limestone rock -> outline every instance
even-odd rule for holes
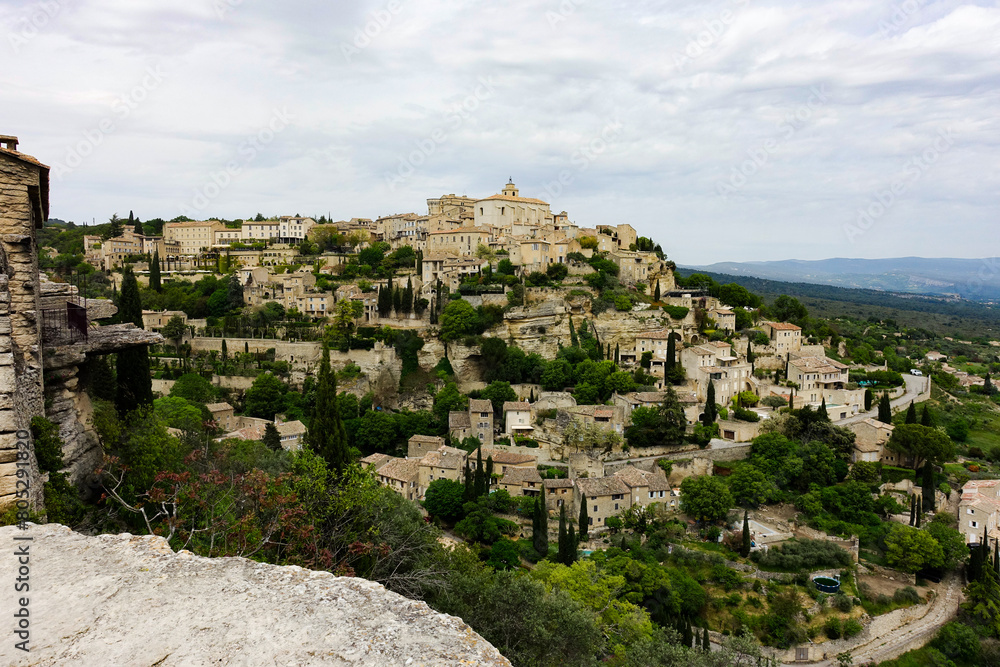
[[[21,532],[14,527],[0,528],[0,542],[8,553],[14,552],[14,536],[31,536],[30,549],[30,584],[31,652],[15,650],[13,636],[0,645],[0,664],[44,667],[79,665],[315,665],[510,666],[509,661],[459,619],[432,611],[425,603],[409,600],[364,579],[344,578],[296,567],[267,565],[241,558],[201,558],[186,552],[173,553],[162,537],[122,535],[85,536],[51,523]],[[14,595],[4,596],[2,613],[10,619],[14,612]]]

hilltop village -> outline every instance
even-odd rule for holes
[[[431,197],[424,212],[345,220],[291,215],[205,220],[118,217],[92,228],[48,219],[48,168],[18,150],[16,137],[0,137],[3,244],[0,291],[0,420],[0,504],[9,509],[6,523],[58,522],[92,531],[161,534],[172,547],[207,556],[238,556],[368,578],[467,622],[517,664],[660,664],[641,657],[683,649],[681,664],[712,665],[711,644],[731,658],[805,663],[855,656],[891,657],[923,643],[900,642],[890,655],[877,638],[918,624],[926,643],[958,608],[957,571],[964,567],[970,581],[990,582],[999,565],[1000,443],[994,444],[996,341],[955,339],[883,319],[823,321],[787,294],[768,301],[735,283],[719,284],[706,274],[682,275],[661,245],[626,223],[589,226],[506,183],[496,195]],[[523,643],[511,641],[510,624],[559,616]],[[31,470],[31,511],[16,505],[17,466]],[[31,430],[31,465],[16,463],[17,438]],[[987,628],[996,621],[970,607],[961,626]],[[992,588],[965,592],[992,600]]]

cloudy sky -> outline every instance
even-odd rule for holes
[[[426,211],[426,199],[448,193],[488,197],[512,177],[524,196],[543,198],[580,225],[630,223],[680,263],[789,258],[1000,255],[1000,169],[1000,8],[996,2],[845,0],[732,0],[686,1],[550,0],[492,3],[457,0],[389,0],[378,2],[268,2],[253,0],[6,0],[0,6],[0,134],[18,134],[22,150],[53,166],[52,216],[75,221],[105,221],[113,213],[153,217],[244,217],[256,214],[332,214],[335,219]]]

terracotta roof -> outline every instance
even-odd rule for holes
[[[508,468],[499,484],[504,484],[521,485],[525,482],[541,483],[542,479],[536,468]]]
[[[538,204],[547,206],[550,204],[539,199],[518,197],[508,195],[496,194],[477,201],[486,201],[495,200],[515,202]]]
[[[862,443],[856,441],[853,447],[856,450],[860,452],[881,452],[883,447],[882,444],[876,443]]]
[[[491,401],[483,399],[470,399],[469,404],[469,413],[484,412],[488,412],[492,414],[493,410],[493,406]]]
[[[614,417],[614,412],[613,408],[609,407],[599,407],[594,410],[593,415],[595,419],[598,418],[610,419]]]
[[[471,427],[471,420],[468,412],[461,412],[453,411],[449,413],[449,429],[467,429]]]
[[[780,322],[765,322],[766,325],[775,330],[801,331],[801,328],[795,325],[790,323]]]
[[[378,475],[386,477],[391,479],[403,481],[415,481],[418,475],[419,467],[418,461],[412,459],[392,458],[377,470]]]
[[[496,449],[481,448],[483,461],[486,461],[490,456],[496,464],[514,465],[537,462],[537,456],[530,455]],[[478,450],[474,450],[470,455],[470,459],[476,459]]]
[[[543,479],[543,485],[546,489],[553,488],[570,488],[574,486],[574,479],[559,478],[554,479]]]
[[[575,483],[582,495],[587,497],[606,496],[616,494],[625,494],[629,493],[629,487],[619,478],[612,476],[611,477],[589,478],[576,478]]]
[[[503,412],[512,411],[529,411],[531,406],[527,401],[506,401],[503,405]]]
[[[234,410],[233,406],[225,402],[218,403],[208,404],[206,406],[207,410],[212,413],[226,411],[230,410]]]
[[[622,480],[631,488],[642,487],[647,487],[651,491],[666,491],[670,489],[666,476],[661,470],[659,474],[652,472],[648,472],[631,466],[627,466],[613,475]]]

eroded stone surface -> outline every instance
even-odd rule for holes
[[[21,531],[13,527],[0,528],[0,549],[12,555],[15,536],[31,535],[31,653],[15,650],[12,637],[0,644],[0,664],[38,667],[82,665],[156,665],[163,667],[196,665],[471,666],[509,666],[507,659],[459,619],[432,611],[426,604],[404,598],[364,579],[337,577],[292,566],[272,566],[240,558],[205,559],[185,552],[173,553],[161,537],[122,535],[85,536],[51,523]],[[0,597],[0,614],[12,619],[15,601],[13,593]],[[3,558],[3,571],[14,581],[14,556]]]

